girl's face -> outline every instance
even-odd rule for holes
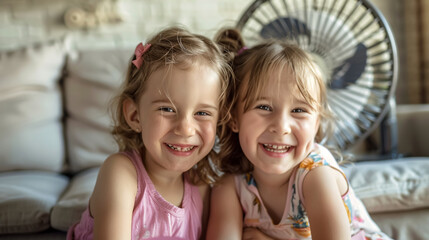
[[[143,140],[146,150],[145,163],[147,168],[156,168],[170,171],[183,172],[187,171],[210,152],[215,142],[216,128],[219,112],[220,81],[217,73],[207,66],[196,64],[187,69],[182,69],[175,67],[166,75],[166,71],[162,68],[151,75],[146,83],[145,90],[138,103],[138,117]]]
[[[278,74],[273,74],[268,78],[259,98],[249,105],[249,109],[245,111],[244,106],[244,102],[241,95],[235,112],[234,125],[233,130],[239,134],[239,138],[240,144],[245,155],[254,166],[255,171],[261,171],[266,174],[281,174],[286,173],[303,160],[309,153],[313,147],[314,139],[319,127],[319,113],[313,110],[301,95],[296,85],[293,74],[285,67],[280,76],[281,80],[277,80]],[[317,94],[315,91],[310,94]]]

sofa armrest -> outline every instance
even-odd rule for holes
[[[369,213],[407,211],[405,210],[429,208],[429,157],[412,157],[408,158],[401,158],[390,160],[378,161],[358,162],[350,164],[341,165],[353,189],[356,194],[362,201],[366,207]]]
[[[398,132],[398,147],[399,153],[407,155],[416,156],[429,156],[429,146],[428,142],[429,138],[429,104],[415,104],[411,105],[397,105],[396,112],[397,112]]]

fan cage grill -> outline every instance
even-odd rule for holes
[[[323,66],[328,86],[328,102],[337,118],[335,132],[333,138],[327,140],[329,144],[332,144],[343,150],[348,148],[367,137],[379,124],[389,110],[389,101],[393,96],[396,85],[397,71],[397,61],[396,46],[389,26],[381,13],[369,1],[363,0],[256,0],[246,10],[237,24],[237,28],[241,30],[243,37],[249,45],[255,44],[266,38],[277,38],[295,42],[310,53],[323,60]],[[335,86],[337,79],[345,76],[340,75],[359,64],[363,66],[358,75],[352,77],[356,78],[354,82],[342,82],[342,86]],[[352,59],[358,59],[365,62],[346,62]]]

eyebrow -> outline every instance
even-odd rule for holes
[[[295,97],[295,98],[294,102],[298,104],[302,104],[311,106],[311,104],[310,104],[302,98]],[[265,100],[270,101],[271,98],[269,97],[262,96],[257,98],[256,99],[255,101]]]
[[[152,105],[157,104],[172,104],[172,102],[167,99],[158,99],[151,102]]]
[[[171,104],[175,105],[170,100],[166,99],[157,99],[159,100],[155,100],[150,103],[152,104]],[[208,109],[206,108],[211,109],[217,111],[218,111],[218,107],[214,106],[216,105],[202,103],[197,106],[203,108]]]
[[[208,108],[213,110],[218,111],[218,107],[215,106],[210,104],[201,104],[198,106],[201,106],[203,108]]]
[[[265,100],[269,100],[271,98],[268,97],[260,96],[256,98],[255,101]]]
[[[304,100],[298,99],[297,98],[295,102],[299,104],[311,105],[309,103]]]

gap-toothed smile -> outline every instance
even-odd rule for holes
[[[279,153],[285,153],[289,150],[291,146],[285,145],[266,144],[262,144],[265,150],[272,152]]]
[[[166,144],[170,149],[181,152],[187,152],[192,150],[195,146],[183,147],[173,145],[169,144]]]

